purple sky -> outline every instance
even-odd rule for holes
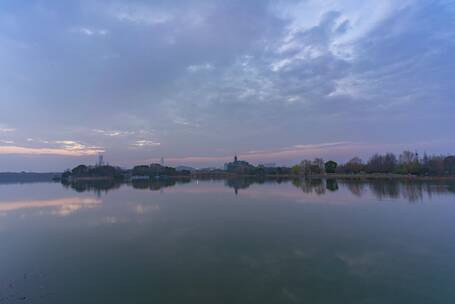
[[[159,160],[162,156],[170,165],[221,166],[235,154],[254,163],[292,164],[304,159],[318,156],[344,161],[356,155],[366,158],[374,152],[398,152],[407,149],[440,154],[455,153],[454,121],[455,115],[455,2],[443,0],[293,1],[108,1],[6,0],[0,2],[0,171],[60,171],[81,163],[94,163],[100,151],[108,162],[126,167]]]

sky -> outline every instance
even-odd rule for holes
[[[405,149],[437,154],[455,154],[455,0],[449,0],[336,0],[270,1],[264,0],[118,1],[2,0],[0,4],[0,171],[61,171],[81,163],[94,164],[100,152],[109,163],[125,167],[156,162],[163,156],[167,165],[213,166],[220,167],[235,154],[253,163],[274,163],[287,165],[318,156],[343,162],[356,155],[365,158],[376,152],[399,152]]]

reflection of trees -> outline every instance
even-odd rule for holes
[[[323,180],[321,179],[310,179],[311,186],[316,194],[321,195],[325,193],[326,192],[326,188],[324,186]]]
[[[453,182],[432,180],[428,181],[400,179],[369,179],[371,180],[363,179],[342,179],[338,182],[349,189],[351,193],[357,196],[362,196],[365,192],[366,186],[374,196],[379,199],[389,199],[404,198],[411,202],[414,202],[422,199],[425,193],[429,196],[436,194],[446,193],[450,191],[450,187],[455,187]],[[455,192],[455,188],[452,188],[452,191]]]
[[[455,193],[455,181],[452,180],[448,181],[440,180],[437,180],[433,181],[424,183],[424,188],[423,192],[426,192],[430,196],[434,194],[449,193],[447,192]]]
[[[449,184],[447,188],[448,191],[454,193],[455,193],[455,183],[453,182]]]
[[[292,184],[304,193],[322,195],[329,191],[337,191],[341,188],[346,188],[354,195],[360,197],[369,193],[380,200],[387,199],[397,199],[402,198],[411,202],[415,202],[423,199],[424,193],[431,197],[436,194],[455,193],[455,181],[439,180],[424,181],[420,180],[396,179],[336,179],[332,178],[326,179],[310,178],[308,179],[292,179]],[[76,182],[69,183],[61,182],[64,186],[72,189],[78,192],[85,192],[90,191],[100,195],[104,192],[119,188],[123,184],[111,179],[104,180],[80,180]],[[248,188],[254,184],[276,183],[280,184],[291,180],[287,178],[249,177],[236,177],[234,178],[223,179],[226,187],[233,188],[236,194],[239,190]],[[188,183],[192,180],[189,178],[172,178],[144,180],[135,180],[128,184],[135,189],[144,189],[155,191],[168,187],[172,187],[181,184]],[[200,181],[205,179],[198,178]]]
[[[399,198],[404,198],[411,202],[414,202],[422,199],[423,195],[423,191],[422,182],[418,181],[398,180],[375,180],[373,181],[369,181],[369,186],[372,192],[378,199]]]
[[[379,199],[394,198],[399,198],[400,196],[400,189],[398,180],[376,180],[372,181],[368,181],[369,188],[374,195]]]
[[[360,181],[362,180],[354,179],[348,179],[344,180],[341,180],[339,181],[340,183],[348,188],[350,192],[356,196],[360,197],[364,194],[365,190],[365,182]]]
[[[68,183],[62,182],[62,183],[65,187],[69,187],[74,190],[78,192],[93,192],[99,195],[103,192],[107,193],[110,190],[114,189],[118,189],[121,185],[121,183],[111,179],[105,179],[107,180],[78,181],[70,183]]]
[[[108,180],[100,180],[80,181],[69,183],[62,182],[63,185],[72,189],[78,192],[84,192],[91,191],[96,193],[99,195],[103,192],[107,192],[114,189],[118,189],[124,183],[118,182],[112,179]],[[146,189],[156,191],[166,187],[170,187],[179,184],[189,183],[192,180],[189,178],[166,178],[168,179],[135,180],[131,182],[131,186],[136,189]]]
[[[192,180],[189,178],[177,178],[179,179],[171,178],[167,178],[165,179],[161,179],[139,180],[132,180],[131,185],[136,189],[147,189],[153,191],[157,191],[164,188],[169,187],[176,186],[174,185],[188,183]]]
[[[423,195],[423,191],[422,182],[417,182],[407,181],[402,184],[402,195],[403,197],[408,199],[410,202],[414,202],[422,199]]]
[[[302,192],[307,193],[313,193],[313,192],[319,195],[325,194],[326,190],[326,186],[324,185],[324,181],[323,179],[311,178],[312,179],[293,180],[293,185],[301,189]],[[327,187],[335,187],[336,183],[336,187],[338,187],[335,180],[335,185],[334,183],[333,185],[333,179],[330,186]],[[336,191],[336,188],[335,190],[332,191]]]
[[[338,190],[339,189],[338,184],[336,179],[327,179],[326,182],[326,189],[333,192]]]

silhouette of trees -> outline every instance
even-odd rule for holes
[[[325,168],[325,172],[328,173],[335,173],[336,171],[336,169],[338,165],[335,161],[330,160],[328,161],[324,164]]]
[[[337,173],[352,174],[356,174],[360,173],[364,171],[365,165],[364,165],[362,160],[358,157],[354,157],[345,164],[343,165],[338,166],[336,171]]]
[[[322,174],[325,172],[325,168],[323,159],[321,158],[316,158],[312,161],[308,160],[304,160],[300,162],[299,166],[300,170],[300,174],[302,174],[306,176]],[[293,168],[293,172],[297,172],[297,168]]]
[[[90,169],[85,165],[79,165],[77,166],[71,170],[71,174],[74,175],[83,175],[88,173],[88,169]]]
[[[369,160],[366,166],[366,172],[371,173],[394,173],[396,169],[397,163],[397,159],[395,155],[391,153],[388,153],[384,155],[377,154],[373,155]]]
[[[442,176],[455,175],[455,155],[446,156],[436,155],[427,155],[425,152],[422,158],[418,153],[407,150],[401,153],[398,157],[394,153],[378,154],[373,154],[365,164],[360,157],[355,157],[343,164],[339,164],[331,160],[324,163],[322,159],[318,158],[312,161],[308,160],[303,160],[299,165],[292,167],[292,173],[308,176],[325,173],[354,174],[366,173],[371,174],[377,173],[384,174],[399,174],[425,176]]]
[[[168,176],[180,176],[189,175],[192,173],[188,171],[177,171],[175,168],[166,166],[162,166],[159,164],[152,164],[150,165],[141,165],[135,166],[132,170],[132,175],[135,176],[151,177]]]
[[[443,164],[444,168],[447,173],[447,174],[451,175],[455,175],[455,156],[449,156],[444,159]]]
[[[418,174],[420,170],[420,162],[419,157],[417,152],[405,151],[403,151],[401,155],[400,153],[399,160],[399,172],[397,173],[408,174]]]

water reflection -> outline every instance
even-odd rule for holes
[[[50,210],[50,214],[65,216],[70,214],[82,208],[91,208],[101,203],[101,200],[94,198],[72,197],[65,198],[61,198],[42,200],[24,200],[16,201],[0,202],[0,213],[5,214],[11,212],[18,211],[26,209],[35,209],[37,210],[46,209]]]
[[[327,190],[334,192],[338,190],[339,188],[338,183],[336,179],[327,179],[326,182],[326,186]]]
[[[368,192],[372,194],[376,198],[380,200],[391,199],[397,199],[402,198],[407,200],[410,202],[414,202],[421,201],[425,194],[430,197],[437,194],[455,193],[454,181],[443,181],[433,180],[429,181],[413,180],[393,180],[389,179],[371,180],[342,179],[338,181],[342,186],[348,188],[353,195],[361,197]]]
[[[176,179],[172,178],[167,179],[147,180],[134,180],[129,183],[122,183],[117,181],[111,180],[82,181],[80,181],[69,183],[61,183],[65,188],[69,188],[74,190],[78,192],[93,192],[99,196],[104,193],[107,193],[108,191],[117,189],[124,185],[133,187],[134,189],[138,189],[154,191],[158,191],[164,188],[170,187],[191,182],[191,178],[180,178]]]
[[[176,179],[172,178],[167,178],[169,179],[147,180],[138,180],[132,181],[130,185],[134,188],[137,189],[142,189],[154,191],[158,191],[164,188],[171,187],[175,186],[179,184],[183,184],[190,183],[192,179],[188,178],[180,178]]]
[[[276,178],[254,177],[236,177],[234,178],[228,178],[224,180],[224,183],[226,187],[233,188],[236,195],[238,194],[240,189],[241,190],[247,189],[252,185],[257,184],[274,183],[281,184],[281,183],[290,181],[290,179],[288,178]]]
[[[272,178],[241,177],[237,178],[217,179],[203,179],[193,180],[189,178],[148,180],[137,180],[130,183],[120,183],[112,181],[80,182],[63,185],[78,192],[94,192],[99,196],[103,193],[120,188],[122,185],[136,189],[155,191],[162,191],[163,189],[191,183],[206,182],[221,182],[225,187],[233,189],[236,195],[243,191],[247,191],[251,186],[259,186],[265,184],[274,184],[289,183],[299,189],[302,193],[307,194],[325,195],[329,193],[334,193],[340,191],[346,192],[347,191],[356,197],[363,197],[367,195],[371,195],[380,200],[395,199],[404,199],[410,202],[416,202],[422,200],[425,194],[430,197],[436,194],[455,193],[455,181],[439,180],[433,180],[425,181],[421,180],[389,179],[321,179],[317,178],[309,179]]]
[[[122,185],[122,183],[112,180],[99,180],[97,181],[81,181],[70,183],[68,183],[62,182],[62,185],[67,188],[71,188],[77,192],[93,192],[97,194],[99,197],[102,193],[106,193],[110,190],[117,189]]]
[[[451,182],[436,181],[309,179],[305,180],[233,178],[224,180],[157,180],[124,184],[106,183],[88,183],[62,186],[55,184],[8,185],[0,188],[0,236],[2,268],[0,272],[0,303],[242,303],[246,302],[257,303],[453,303],[455,296],[452,285],[455,278],[455,248],[453,240],[455,206],[453,202],[454,186]],[[420,200],[425,203],[417,205],[405,203]],[[380,200],[392,200],[392,204],[376,203]],[[439,195],[429,204],[432,195]]]

